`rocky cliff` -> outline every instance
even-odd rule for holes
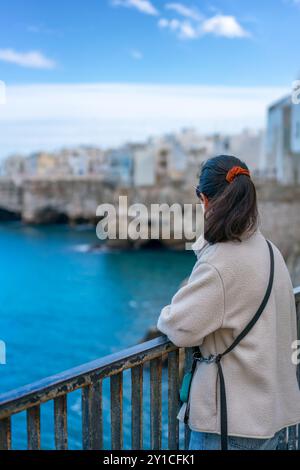
[[[96,210],[99,205],[105,203],[110,203],[117,207],[120,194],[128,196],[128,205],[135,203],[143,203],[149,208],[152,203],[160,204],[165,203],[170,205],[175,203],[186,204],[195,204],[194,189],[177,184],[152,188],[117,188],[103,182],[101,178],[93,177],[71,177],[50,179],[33,178],[21,181],[0,179],[0,219],[19,217],[26,223],[40,224],[45,223],[64,223],[97,222]],[[257,183],[258,197],[262,232],[280,248],[286,259],[293,276],[295,283],[300,283],[300,186],[280,186],[275,183]],[[171,236],[170,240],[160,241],[164,244],[178,248],[184,248],[185,244]],[[128,247],[128,242],[123,240],[122,245]],[[149,219],[149,224],[153,223]]]

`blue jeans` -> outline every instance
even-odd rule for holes
[[[280,432],[278,432],[272,438],[268,439],[260,439],[240,437],[230,436],[228,438],[228,450],[276,450],[278,443]],[[191,431],[189,447],[189,450],[221,450],[221,442],[220,435],[211,433]]]

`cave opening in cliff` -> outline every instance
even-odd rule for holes
[[[81,216],[77,216],[79,217],[72,218],[71,224],[76,226],[78,225],[80,226],[93,225],[91,224],[95,225],[95,223],[93,220],[91,223],[91,219]]]
[[[160,250],[165,249],[165,247],[161,240],[154,239],[150,239],[145,243],[141,245],[141,249],[146,250]]]
[[[41,224],[46,224],[44,225],[51,224],[68,224],[69,222],[69,217],[64,213],[52,208],[53,207],[49,207],[41,210],[36,213],[35,219],[36,223]]]
[[[17,212],[12,211],[2,208],[0,208],[0,221],[19,221],[21,218],[21,214]]]

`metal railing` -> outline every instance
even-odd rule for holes
[[[182,371],[181,363],[186,365],[191,361],[192,349],[179,349],[165,337],[161,336],[155,339],[88,363],[17,389],[0,395],[0,449],[11,449],[12,425],[12,416],[25,411],[27,424],[27,449],[41,449],[41,408],[44,403],[53,401],[54,424],[53,429],[55,448],[60,451],[68,448],[68,417],[67,404],[68,394],[80,388],[81,395],[82,449],[104,449],[103,435],[107,435],[103,425],[103,413],[110,413],[111,450],[115,450],[124,448],[123,433],[123,373],[128,370],[131,375],[130,386],[131,418],[130,449],[142,449],[146,446],[143,437],[144,427],[143,423],[144,413],[144,385],[143,381],[146,371],[149,376],[150,412],[150,438],[146,448],[162,449],[162,386],[163,378],[167,384],[167,410],[166,415],[167,427],[166,448],[174,450],[187,447],[189,432],[186,426],[182,440],[177,417],[179,406],[179,388]],[[282,431],[279,448],[300,449],[300,426],[293,426]],[[110,381],[110,411],[103,405],[103,383],[106,379]],[[300,298],[300,286],[294,290],[297,309],[298,333],[299,338]],[[298,379],[300,384],[300,371],[298,366]]]

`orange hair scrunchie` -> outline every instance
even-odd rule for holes
[[[241,175],[245,175],[249,177],[250,177],[250,171],[239,166],[233,166],[228,172],[226,176],[226,180],[228,183],[232,183],[236,176]]]

